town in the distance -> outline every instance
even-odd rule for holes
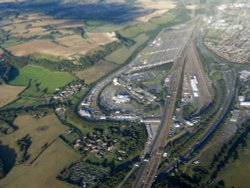
[[[248,188],[250,183],[250,21],[250,2],[245,0],[20,0],[0,0],[0,188],[119,188]]]

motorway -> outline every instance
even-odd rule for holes
[[[150,188],[154,182],[164,151],[164,149],[167,143],[167,136],[170,130],[170,127],[173,122],[173,117],[178,91],[180,87],[184,64],[187,52],[187,50],[190,46],[192,40],[195,40],[195,33],[199,31],[196,30],[199,28],[197,23],[196,27],[194,27],[190,37],[186,44],[183,48],[178,59],[173,66],[175,69],[173,72],[171,79],[171,90],[169,95],[165,102],[165,107],[161,124],[158,130],[158,135],[153,142],[152,147],[150,153],[150,158],[148,162],[142,163],[138,171],[136,179],[133,186],[135,188]]]

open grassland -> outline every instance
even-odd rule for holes
[[[105,58],[107,61],[119,64],[123,64],[133,53],[136,50],[148,40],[149,38],[150,37],[145,34],[141,34],[135,38],[136,43],[133,46],[129,47],[124,46],[121,48],[120,48],[109,55]]]
[[[30,157],[27,162],[29,162],[36,158],[43,149],[43,148],[46,144],[48,145],[54,140],[61,134],[65,132],[68,129],[63,125],[61,123],[54,114],[52,114],[38,119],[33,117],[30,115],[21,115],[16,118],[14,122],[14,123],[18,128],[14,133],[1,137],[0,139],[3,144],[15,149],[17,153],[18,158],[21,158],[19,149],[17,145],[17,141],[23,138],[28,134],[31,138],[31,145],[28,150]]]
[[[0,187],[13,188],[29,188],[27,187],[42,188],[46,187],[49,188],[74,188],[75,186],[63,182],[56,179],[57,175],[67,166],[76,161],[80,159],[80,156],[60,139],[57,139],[46,151],[42,153],[39,157],[33,164],[29,165],[24,165],[24,164],[16,166],[12,170],[5,178],[0,181]]]
[[[75,74],[78,78],[82,79],[88,84],[92,83],[96,81],[117,67],[118,66],[112,63],[109,63],[105,61],[100,61],[95,65],[88,68],[82,71],[76,71]]]
[[[25,88],[26,87],[17,86],[13,86],[7,85],[3,84],[5,85],[0,85],[0,107],[4,106],[17,98],[18,94],[24,90]]]
[[[64,72],[53,72],[46,69],[42,67],[33,65],[28,65],[22,68],[21,67],[19,74],[16,78],[16,79],[11,82],[12,85],[24,86],[28,86],[30,82],[30,87],[22,94],[25,96],[39,96],[42,94],[50,94],[54,92],[56,88],[62,87],[63,86],[67,84],[76,79],[75,77],[68,73]]]
[[[238,188],[244,188],[249,187],[250,181],[249,175],[250,173],[250,138],[248,138],[247,148],[244,149],[239,152],[239,159],[233,162],[220,172],[217,179],[219,180],[222,179],[225,181],[225,187],[229,188],[233,187]]]

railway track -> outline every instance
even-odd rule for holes
[[[142,165],[140,170],[141,174],[138,175],[132,188],[150,188],[155,180],[158,169],[162,160],[163,152],[164,154],[164,149],[167,143],[167,137],[170,130],[170,127],[173,122],[173,116],[175,108],[178,93],[181,82],[183,71],[185,61],[188,50],[191,46],[192,42],[191,41],[195,39],[195,33],[199,27],[197,26],[200,24],[196,24],[190,37],[183,49],[178,59],[175,63],[174,67],[176,69],[172,75],[171,88],[170,94],[165,103],[165,107],[161,124],[158,131],[158,135],[153,143],[152,148],[150,154],[151,158],[147,163]]]

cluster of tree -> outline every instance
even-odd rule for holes
[[[0,157],[0,179],[4,177],[6,173],[5,170],[4,163],[2,159]]]
[[[4,82],[8,82],[14,79],[15,79],[15,78],[19,73],[18,74],[18,69],[17,69],[12,65],[4,61],[3,61],[1,62],[0,63],[0,80],[1,78]]]
[[[8,38],[8,31],[7,33],[4,29],[0,29],[0,44],[3,44]]]
[[[121,33],[116,32],[116,37],[124,44],[129,47],[135,44],[135,41],[131,39],[125,37],[120,34]]]
[[[1,141],[0,144],[0,178],[3,178],[12,168],[16,163],[16,158],[17,156],[15,150],[6,145],[2,145]]]
[[[20,158],[18,162],[18,163],[22,163],[28,160],[30,156],[30,154],[28,154],[28,150],[31,145],[32,141],[31,142],[31,137],[28,135],[27,135],[22,138],[18,140],[16,141],[18,142],[16,142],[20,150],[21,154]]]
[[[191,176],[185,173],[183,173],[179,171],[174,172],[174,175],[164,175],[164,174],[158,178],[152,187],[155,188],[166,188],[164,187],[173,188],[196,188],[207,187],[222,188],[226,185],[225,184],[223,180],[220,181],[216,184],[214,186],[210,185],[205,181],[204,180],[210,173],[208,169],[204,167],[197,166],[193,168],[193,175]]]
[[[191,103],[184,105],[183,110],[183,115],[185,119],[188,119],[192,117],[196,111],[197,109],[197,105],[193,104],[194,103]]]
[[[119,48],[123,45],[122,44],[121,42],[114,41],[114,42],[104,45],[100,50],[92,52],[91,54],[91,52],[84,56],[80,57],[80,64],[86,68],[89,66],[93,65],[103,59],[104,59],[104,57],[108,55],[118,48]]]
[[[93,187],[100,181],[108,174],[108,170],[100,166],[97,166],[89,163],[85,161],[78,161],[80,162],[75,162],[70,165],[70,166],[65,168],[57,177],[59,180],[66,181],[66,182],[80,186],[86,185],[89,187]]]
[[[167,188],[165,187],[172,188],[194,188],[205,187],[204,185],[202,186],[200,182],[200,178],[196,176],[194,176],[192,177],[184,173],[176,173],[172,176],[168,176],[162,177],[162,179],[155,182],[152,187],[155,188]]]
[[[248,88],[250,84],[250,80],[245,81],[243,82],[238,80],[237,82],[237,86],[239,89],[238,88],[239,94],[240,95],[242,95],[246,97],[246,100],[250,100],[250,92]]]
[[[10,121],[2,120],[0,117],[0,136],[2,135],[6,135],[10,134],[16,130],[18,129],[18,127],[14,125],[12,121]]]
[[[127,168],[123,169],[115,173],[112,173],[114,174],[108,176],[98,183],[95,187],[97,188],[101,187],[102,188],[108,188],[117,187],[122,181],[126,176],[126,175],[129,171],[132,168]]]

